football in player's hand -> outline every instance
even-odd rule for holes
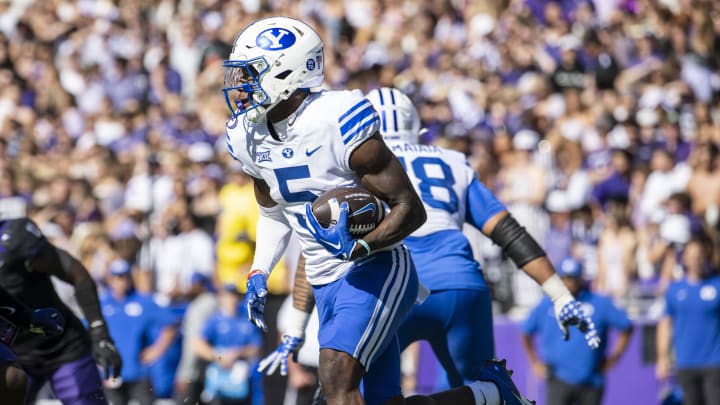
[[[347,202],[349,207],[348,224],[351,235],[355,237],[360,237],[372,231],[382,220],[385,214],[383,205],[380,199],[366,189],[359,187],[340,187],[328,191],[319,196],[312,204],[312,211],[318,221],[324,228],[336,223],[339,217],[341,202]]]

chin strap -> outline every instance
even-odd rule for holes
[[[246,112],[245,114],[248,119],[249,120],[254,123],[256,123],[260,122],[264,119],[267,112],[266,108],[262,106],[259,106],[255,108]]]

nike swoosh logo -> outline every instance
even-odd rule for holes
[[[12,307],[6,306],[2,306],[0,309],[3,309],[8,311],[10,315],[13,315],[16,311],[16,309]]]
[[[306,156],[310,156],[320,149],[323,146],[321,145],[311,150],[306,149]]]
[[[341,248],[341,244],[339,242],[334,244],[329,242],[330,241],[323,241],[331,247],[339,250]]]
[[[367,204],[358,210],[354,211],[349,217],[353,217],[369,211],[370,211],[374,214],[376,210],[376,207],[374,203],[371,203]]]

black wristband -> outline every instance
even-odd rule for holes
[[[88,330],[91,338],[93,342],[98,342],[102,340],[112,340],[110,336],[109,331],[106,326],[104,322],[100,323],[101,322],[96,322],[93,326],[93,324],[90,325]]]
[[[491,239],[502,248],[504,253],[520,268],[529,262],[535,259],[546,255],[545,251],[527,231],[525,228],[519,225],[512,215],[508,214],[499,221],[494,228],[490,236]]]

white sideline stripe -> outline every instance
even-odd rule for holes
[[[379,321],[375,328],[375,332],[369,339],[358,359],[368,369],[370,365],[368,361],[376,355],[380,348],[380,343],[388,336],[389,330],[389,325],[393,320],[396,315],[408,286],[407,286],[410,274],[407,262],[407,253],[403,248],[398,248],[392,253],[397,253],[397,258],[393,257],[395,262],[393,267],[397,267],[398,274],[394,284],[391,285],[391,290],[388,297],[388,301],[379,315]],[[383,289],[383,293],[392,281],[393,278],[391,274],[387,280]],[[372,319],[367,330],[372,329]],[[382,301],[378,301],[378,306],[382,305]],[[381,293],[380,297],[385,295]]]

